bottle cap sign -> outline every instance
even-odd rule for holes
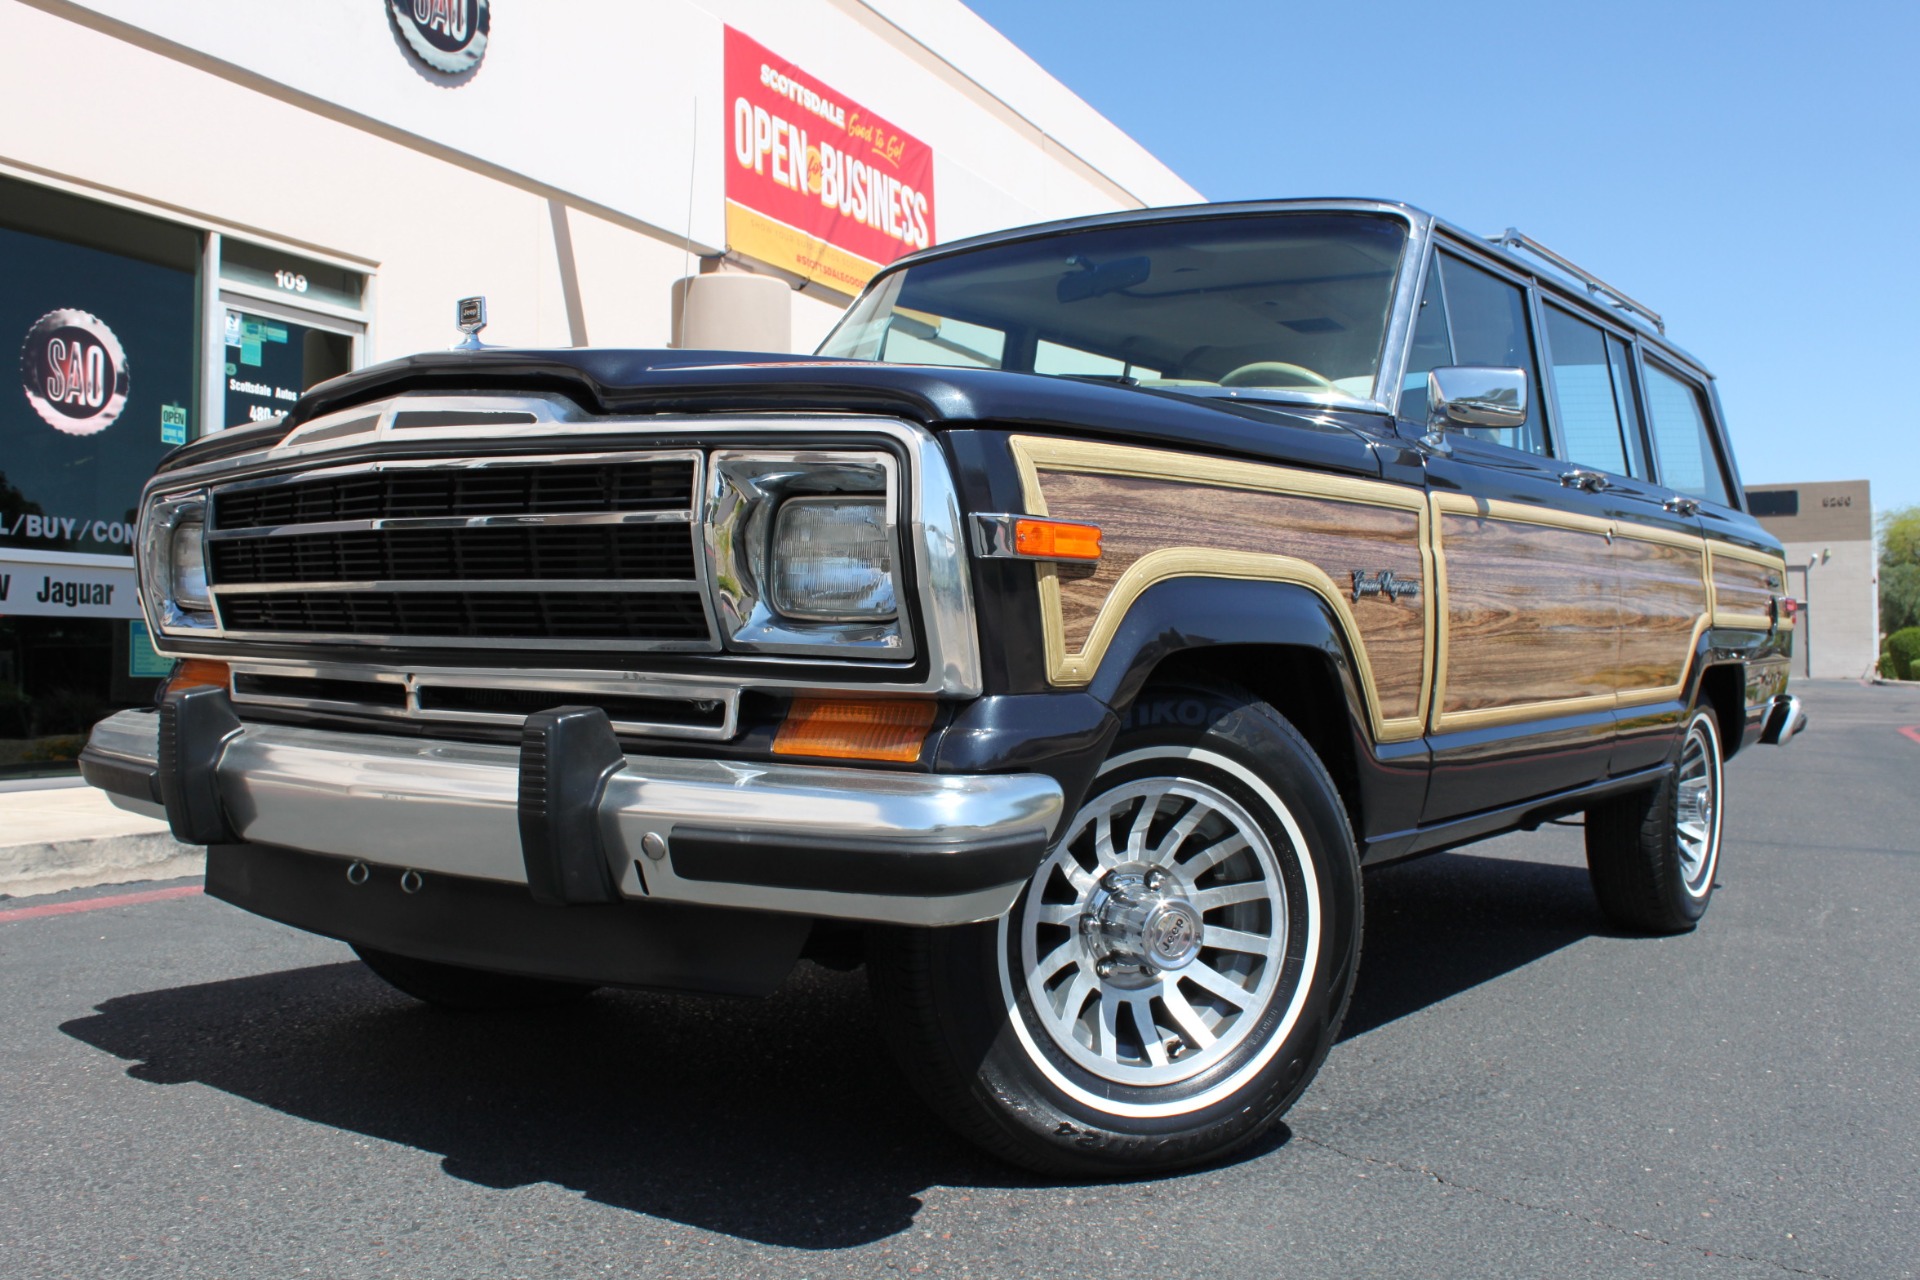
[[[74,309],[59,309],[44,314],[30,327],[21,354],[22,383],[26,398],[39,416],[58,431],[72,436],[90,436],[110,427],[124,409],[130,389],[128,361],[119,340],[106,323],[90,313]]]
[[[490,20],[488,0],[387,0],[391,18],[410,52],[428,69],[450,76],[462,76],[478,67],[484,55],[488,39]]]

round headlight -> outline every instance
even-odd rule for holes
[[[181,608],[204,612],[211,610],[204,553],[204,523],[201,519],[182,520],[173,528],[170,539],[169,562],[169,594],[174,603]]]
[[[768,601],[776,612],[800,620],[843,621],[881,620],[893,617],[897,610],[892,571],[891,550],[883,499],[836,495],[787,499],[779,508],[775,518],[767,572]]]

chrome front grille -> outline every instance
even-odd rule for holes
[[[224,538],[209,542],[210,570],[222,584],[373,580],[426,581],[447,579],[450,568],[457,579],[594,579],[694,581],[697,577],[690,527],[684,523],[632,525],[483,527],[479,528],[387,528],[377,531]]]
[[[699,456],[639,455],[586,462],[570,459],[443,462],[417,466],[386,464],[353,471],[293,477],[233,486],[214,493],[214,524],[223,529],[377,519],[584,514],[615,515],[688,510]]]
[[[688,451],[487,459],[398,460],[327,468],[236,483],[212,490],[207,545],[209,580],[222,631],[230,637],[454,646],[514,643],[536,648],[620,648],[687,651],[717,649],[697,541],[702,456]]]

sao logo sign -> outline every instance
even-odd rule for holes
[[[451,76],[463,75],[478,67],[484,55],[490,26],[489,0],[387,0],[390,16],[410,51],[429,69]]]
[[[46,313],[29,329],[22,351],[22,377],[24,394],[38,415],[58,431],[75,436],[90,436],[107,428],[120,416],[131,388],[127,358],[118,338],[102,320],[82,310],[62,309]]]

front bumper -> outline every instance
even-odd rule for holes
[[[1064,794],[1054,778],[1032,773],[973,775],[909,774],[866,769],[625,755],[595,791],[585,823],[616,899],[681,903],[922,926],[951,925],[991,919],[1008,910],[1043,854],[1061,815]],[[82,774],[123,808],[171,819],[177,835],[202,843],[244,842],[354,859],[375,866],[525,886],[538,849],[525,836],[529,803],[519,747],[426,740],[239,722],[223,707],[226,731],[204,742],[162,745],[161,714],[123,711],[97,725],[81,758]],[[198,787],[208,799],[196,809],[180,797]],[[201,813],[195,830],[181,829],[187,811]]]

